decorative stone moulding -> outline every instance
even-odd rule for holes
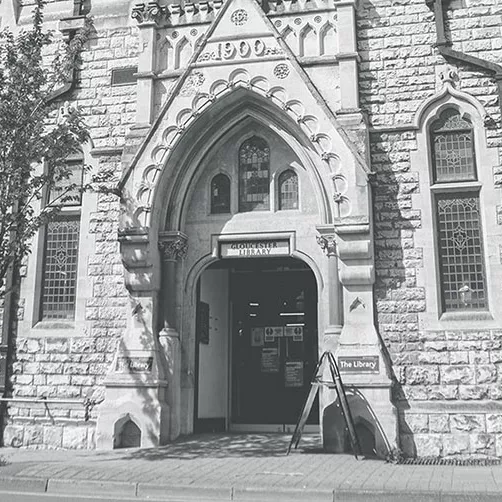
[[[334,234],[328,234],[326,235],[318,235],[316,238],[317,242],[321,248],[326,254],[328,256],[336,256],[337,253],[336,238]]]
[[[209,85],[209,92],[201,92],[201,87],[206,79],[204,72],[200,70],[196,70],[187,77],[181,88],[182,95],[191,98],[190,106],[179,110],[167,123],[161,136],[161,141],[155,145],[151,152],[150,165],[144,169],[141,182],[137,186],[135,197],[139,203],[134,213],[139,223],[145,227],[149,225],[149,219],[155,186],[163,168],[180,139],[199,116],[217,100],[227,95],[240,87],[244,88],[256,93],[277,105],[287,113],[298,123],[317,149],[319,155],[328,165],[330,171],[338,173],[340,169],[340,162],[338,156],[333,153],[334,144],[332,138],[327,134],[321,131],[318,118],[312,115],[307,115],[300,99],[290,97],[286,88],[277,84],[282,79],[276,75],[277,82],[271,82],[266,76],[257,76],[253,78],[243,69],[238,69],[231,72],[227,79],[216,80]],[[349,216],[351,209],[349,197],[345,194],[348,184],[344,177],[337,173],[336,177],[343,189],[339,188],[337,192],[341,194],[338,203],[341,217]],[[289,67],[287,63],[282,63],[285,67]]]
[[[138,3],[133,7],[131,16],[140,24],[153,24],[169,26],[207,23],[213,21],[216,15],[223,5],[223,0],[214,0],[210,2],[189,2],[182,4],[174,3],[164,6],[155,1]],[[292,14],[307,13],[311,19],[313,11],[336,11],[336,5],[326,0],[272,0],[268,2],[268,12],[275,16]],[[237,26],[244,26],[246,15],[240,12],[245,9],[237,9],[238,13],[234,18],[241,24]],[[321,21],[313,19],[317,24]],[[331,16],[335,21],[335,17]]]
[[[139,24],[156,24],[160,22],[163,17],[165,17],[166,11],[165,7],[160,6],[159,2],[152,1],[152,2],[137,4],[133,7],[131,15]]]
[[[176,261],[185,258],[188,250],[187,236],[181,232],[173,231],[175,232],[161,232],[159,235],[159,240],[158,244],[161,255],[162,261]]]
[[[242,26],[246,24],[248,19],[248,14],[246,10],[244,9],[237,9],[232,13],[231,17],[231,21],[237,26]]]
[[[129,291],[151,291],[158,290],[160,285],[159,283],[160,279],[155,272],[156,257],[151,257],[151,249],[149,239],[149,233],[147,228],[133,228],[129,229],[120,230],[118,237],[122,259],[125,271],[125,282],[126,286]]]

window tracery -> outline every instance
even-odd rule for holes
[[[244,212],[258,210],[268,210],[270,207],[270,189],[269,185],[270,181],[270,149],[268,143],[263,139],[257,136],[253,137],[243,142],[239,150],[239,211]]]

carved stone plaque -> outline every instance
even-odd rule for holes
[[[153,363],[153,357],[132,357],[124,356],[118,358],[116,366],[116,372],[121,373],[147,373],[152,371]]]

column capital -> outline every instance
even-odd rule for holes
[[[163,261],[176,261],[185,258],[188,248],[187,236],[181,232],[162,232],[159,236],[159,240],[158,244],[161,255]]]
[[[337,250],[335,234],[328,234],[324,235],[318,235],[316,238],[319,245],[324,252],[329,256],[336,256],[336,252]]]

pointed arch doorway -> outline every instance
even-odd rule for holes
[[[194,431],[292,432],[309,389],[317,358],[318,307],[316,278],[308,265],[301,260],[290,257],[219,260],[204,270],[199,279],[197,289],[196,365],[197,369],[195,400]],[[309,420],[310,430],[318,430],[318,407],[314,406]]]

